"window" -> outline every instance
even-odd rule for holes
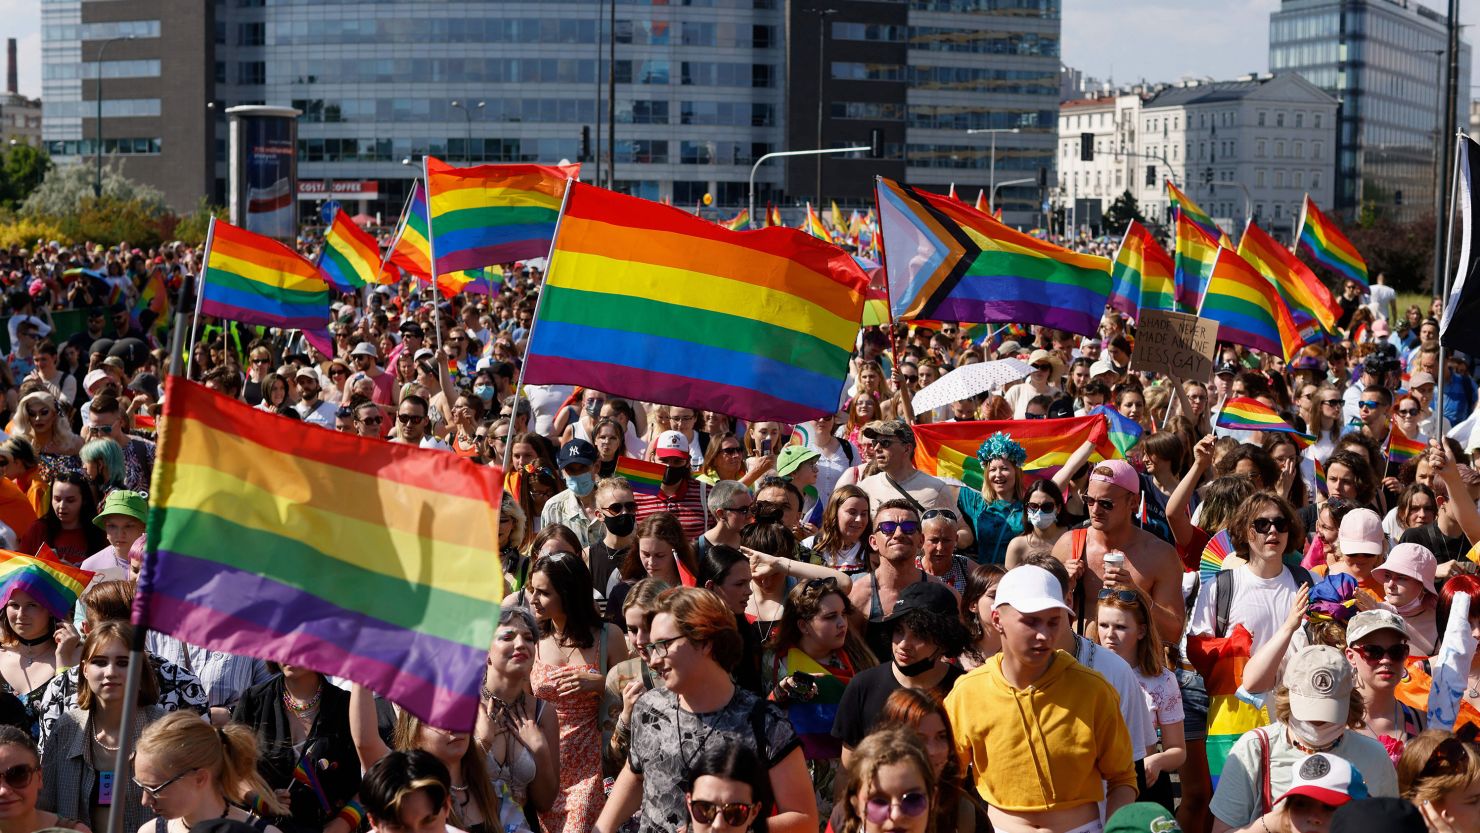
[[[831,62],[831,78],[842,80],[893,81],[905,81],[905,69],[902,65],[894,64],[860,63],[854,62]],[[937,68],[943,70],[948,68]]]
[[[1305,154],[1305,149],[1304,142],[1298,140],[1293,143],[1294,158],[1303,159]]]
[[[238,25],[237,46],[261,46],[265,44],[265,24],[260,22],[254,23],[245,23]]]
[[[1285,115],[1282,111],[1276,114],[1276,127],[1284,127]]]
[[[1319,189],[1321,186],[1321,177],[1319,172],[1311,172],[1311,189]]]
[[[1313,115],[1313,124],[1316,129],[1320,129],[1322,126],[1322,114],[1317,113]]]
[[[1262,168],[1256,171],[1255,180],[1256,187],[1264,187],[1265,183],[1265,172]]]
[[[1285,172],[1281,170],[1276,170],[1274,177],[1274,188],[1281,189],[1285,187]]]
[[[1274,154],[1276,158],[1283,158],[1285,155],[1285,142],[1282,140],[1277,140],[1275,144]]]
[[[238,67],[238,83],[242,85],[262,85],[266,83],[265,62],[257,61],[253,62],[239,62]]]
[[[1257,119],[1256,124],[1261,127],[1266,125],[1266,111],[1259,111],[1257,114]]]
[[[1312,142],[1312,159],[1318,160],[1322,159],[1323,143],[1319,141]]]
[[[1295,128],[1304,128],[1304,113],[1295,113]]]
[[[1298,189],[1304,187],[1304,172],[1300,171],[1296,171],[1293,175],[1293,186]]]

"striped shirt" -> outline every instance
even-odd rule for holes
[[[264,660],[220,652],[188,644],[168,635],[150,630],[148,636],[148,647],[151,652],[195,674],[207,693],[210,706],[231,709],[247,689],[273,677]]]
[[[634,499],[638,506],[636,517],[639,524],[648,516],[662,512],[672,513],[679,522],[687,539],[692,540],[698,537],[710,526],[706,504],[709,487],[690,477],[681,484],[677,494],[671,497],[660,491],[656,494],[635,494]]]

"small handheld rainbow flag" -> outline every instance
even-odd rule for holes
[[[750,217],[748,208],[742,208],[738,214],[729,220],[719,223],[724,227],[733,231],[738,231],[747,229],[750,225]]]
[[[1299,431],[1285,421],[1268,406],[1258,400],[1248,397],[1238,397],[1228,401],[1220,412],[1215,423],[1217,426],[1236,430],[1267,431],[1289,433],[1308,442],[1314,442],[1314,436]]]
[[[1394,421],[1391,426],[1388,442],[1388,459],[1394,463],[1402,464],[1422,454],[1425,450],[1424,444],[1407,436]]]
[[[1355,281],[1364,287],[1368,286],[1368,274],[1367,265],[1361,255],[1331,219],[1322,213],[1307,194],[1304,201],[1297,239],[1299,248],[1317,262],[1348,279]]]
[[[658,463],[622,456],[618,460],[613,476],[626,478],[634,493],[652,495],[658,494],[666,467]]]
[[[1213,241],[1221,241],[1225,234],[1210,215],[1168,179],[1164,182],[1171,209],[1175,216],[1184,217],[1199,228]]]
[[[1107,421],[1110,441],[1123,456],[1129,452],[1142,438],[1143,430],[1141,426],[1115,409],[1105,405],[1099,405],[1089,411],[1089,415],[1104,415]]]
[[[25,592],[52,615],[63,621],[72,621],[78,597],[96,574],[66,564],[54,558],[27,555],[7,550],[0,550],[0,604],[6,604],[16,592]],[[42,553],[49,553],[50,549],[44,548]]]
[[[979,189],[979,193],[974,205],[975,209],[983,213],[991,213],[984,189]]]
[[[825,241],[832,242],[832,237],[811,204],[807,203],[802,225],[798,228],[817,238]]]
[[[429,156],[424,158],[434,271],[441,274],[548,255],[568,180],[579,178],[580,165],[496,164],[458,167]]]
[[[1314,458],[1312,462],[1317,487],[1320,494],[1325,495],[1329,494],[1325,467],[1320,459]]]
[[[134,317],[137,321],[145,310],[154,312],[153,329],[164,329],[170,326],[169,316],[170,306],[167,287],[162,269],[156,266],[152,269],[134,308]]]

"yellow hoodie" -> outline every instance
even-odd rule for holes
[[[1047,671],[1034,685],[1015,690],[1001,674],[1001,654],[958,680],[945,701],[959,758],[973,767],[979,792],[990,805],[1006,811],[1027,812],[1067,809],[1105,799],[1104,781],[1111,787],[1136,785],[1130,737],[1119,711],[1118,695],[1109,682],[1062,650],[1056,652]]]

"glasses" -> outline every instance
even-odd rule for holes
[[[199,768],[192,768],[178,774],[159,785],[151,787],[140,782],[136,779],[131,779],[134,785],[140,789],[152,799],[157,800],[160,793],[173,784],[195,771]],[[9,770],[5,775],[8,783]]]
[[[676,422],[683,423],[694,422],[697,418],[693,415],[688,415],[684,416],[679,416],[669,417]]]
[[[638,646],[639,654],[650,662],[660,661],[666,657],[674,643],[687,637],[680,635],[675,637],[657,640]]]
[[[396,418],[400,424],[418,424],[427,418],[421,415],[407,414],[402,414],[398,414]]]
[[[337,376],[345,376],[349,375],[348,369],[342,368],[335,368],[330,371],[330,377]]]
[[[1363,400],[1358,403],[1359,409],[1368,410],[1375,410],[1381,408],[1381,403],[1377,401],[1367,400]]]
[[[1401,408],[1397,410],[1398,414],[1405,417],[1412,417],[1419,414],[1420,410],[1416,408]]]
[[[1097,507],[1106,512],[1111,511],[1115,508],[1115,500],[1110,498],[1093,498],[1086,492],[1081,492],[1080,498],[1087,508]]]
[[[1268,534],[1272,531],[1280,533],[1286,533],[1289,529],[1289,521],[1284,517],[1263,517],[1252,520],[1252,528],[1259,534]]]
[[[943,517],[954,523],[959,522],[959,517],[954,511],[946,509],[931,509],[924,512],[921,518],[922,522],[931,520],[938,517]]]
[[[1425,779],[1435,775],[1462,772],[1469,767],[1471,752],[1466,748],[1467,744],[1473,743],[1480,732],[1480,728],[1473,724],[1467,724],[1453,735],[1442,740],[1431,753],[1418,778]]]
[[[732,447],[724,447],[719,450],[719,454],[729,456],[740,455],[742,451],[741,447],[737,446]]]
[[[26,788],[31,782],[35,774],[40,771],[40,767],[21,764],[9,768],[0,773],[0,779],[6,786],[17,790]]]
[[[253,365],[266,365],[271,364],[271,358],[255,358],[251,360]]]
[[[838,586],[835,577],[824,577],[822,578],[815,578],[807,580],[804,584],[805,590],[815,590],[821,588],[829,590],[837,590]]]
[[[729,506],[721,507],[721,511],[737,514],[750,514],[753,505],[746,505],[737,507]]]
[[[1121,602],[1129,604],[1134,604],[1138,602],[1137,594],[1134,591],[1126,589],[1118,589],[1106,587],[1101,589],[1098,595],[1098,600],[1103,601],[1112,598],[1112,597]]]
[[[1336,407],[1342,404],[1343,400],[1339,399],[1329,399],[1321,401],[1322,407]]]
[[[1057,504],[1051,501],[1045,501],[1043,502],[1025,502],[1024,507],[1027,511],[1046,513],[1053,513],[1057,511]]]
[[[901,531],[907,535],[914,535],[920,532],[920,523],[916,521],[883,521],[878,524],[878,530],[887,537],[893,536],[896,531]]]
[[[1025,419],[1032,420],[1039,420],[1046,419],[1047,415],[1043,413],[1030,413],[1025,413]]]
[[[875,438],[873,441],[873,448],[888,449],[898,441],[890,438]]]
[[[608,515],[615,516],[622,514],[635,514],[638,508],[638,504],[634,501],[623,502],[615,503],[603,508]]]
[[[89,425],[88,427],[92,432],[102,434],[108,435],[113,434],[114,426],[110,425]]]
[[[919,378],[917,374],[901,374],[902,381],[907,384],[913,384],[917,382]]]
[[[1381,646],[1368,644],[1351,646],[1364,660],[1371,664],[1375,664],[1386,658],[1395,663],[1404,662],[1409,655],[1410,647],[1408,643],[1400,642],[1385,648]]]
[[[733,802],[721,804],[704,800],[690,799],[688,807],[695,822],[710,826],[718,815],[725,823],[729,827],[744,828],[748,823],[752,815],[758,808],[758,804]]]
[[[367,425],[379,425],[383,423],[383,417],[379,416],[368,417],[360,418],[359,421]]]
[[[893,810],[897,806],[901,814],[908,817],[915,817],[920,815],[928,809],[929,801],[928,796],[923,793],[910,792],[904,795],[897,802],[880,796],[868,798],[866,805],[866,815],[869,821],[874,824],[883,824],[890,816]]]

